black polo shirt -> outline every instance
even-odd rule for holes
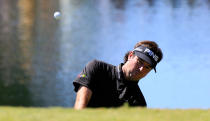
[[[123,63],[118,66],[114,66],[101,61],[95,60],[93,60],[87,64],[83,70],[73,82],[73,83],[75,87],[75,92],[77,92],[80,86],[84,86],[88,88],[92,91],[92,96],[88,104],[88,107],[117,107],[123,105],[124,102],[129,102],[127,103],[131,106],[146,106],[146,102],[144,97],[138,85],[138,82],[133,81],[129,81],[125,79],[122,71],[122,67]]]

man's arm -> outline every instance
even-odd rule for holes
[[[89,102],[90,99],[92,95],[92,91],[86,87],[85,86],[81,86],[77,92],[76,100],[75,103],[74,108],[77,109],[82,109],[86,107]]]

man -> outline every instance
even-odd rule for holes
[[[146,76],[153,68],[156,73],[156,66],[161,60],[163,55],[161,50],[155,42],[151,41],[141,41],[136,44],[133,51],[129,51],[124,58],[124,62],[118,66],[114,66],[98,60],[94,60],[88,63],[83,70],[74,81],[73,83],[75,87],[75,91],[77,92],[75,104],[74,109],[82,109],[86,107],[117,107],[123,105],[124,102],[128,102],[129,106],[146,106],[146,102],[144,97],[138,85],[139,80]]]

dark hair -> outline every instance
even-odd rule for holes
[[[142,45],[148,48],[154,52],[155,53],[156,53],[159,58],[158,63],[162,60],[163,56],[163,54],[157,43],[153,41],[145,40],[143,41],[141,41],[137,43],[134,47],[134,49]],[[126,63],[128,59],[128,56],[131,51],[129,51],[125,54],[124,59],[124,63]]]
[[[125,54],[124,59],[124,63],[126,63],[128,59],[128,56],[131,51],[129,51]]]

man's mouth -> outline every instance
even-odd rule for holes
[[[138,76],[136,75],[140,76],[141,74],[141,72],[137,70],[133,72],[132,71],[131,76]]]

